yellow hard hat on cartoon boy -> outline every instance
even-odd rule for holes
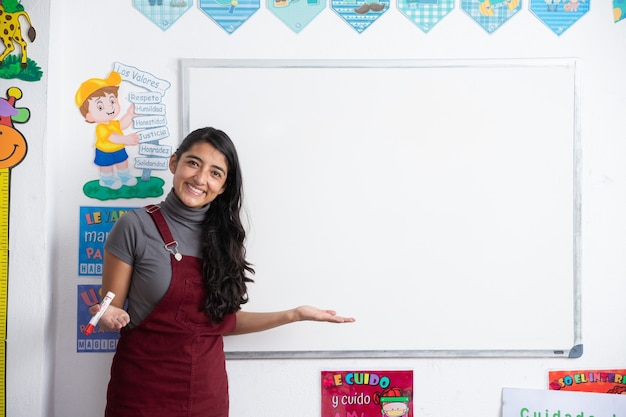
[[[92,78],[82,83],[79,88],[76,94],[75,99],[77,106],[81,107],[87,98],[88,98],[96,91],[104,87],[113,86],[118,86],[122,81],[121,75],[117,71],[112,71],[106,79]]]

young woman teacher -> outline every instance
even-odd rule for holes
[[[247,285],[254,270],[245,257],[245,232],[240,219],[242,199],[242,178],[236,149],[228,136],[222,131],[209,127],[190,132],[170,159],[169,167],[173,175],[173,188],[160,204],[128,212],[116,222],[106,241],[102,282],[102,294],[112,291],[116,296],[99,321],[100,326],[106,330],[121,330],[121,336],[112,362],[105,417],[167,416],[172,417],[227,417],[229,405],[223,336],[261,331],[294,322],[306,320],[339,323],[354,322],[353,318],[339,317],[334,311],[302,306],[289,310],[263,313],[241,311],[241,305],[247,303]],[[100,307],[96,305],[90,309],[91,314],[98,312]]]

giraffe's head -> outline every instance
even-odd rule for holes
[[[22,93],[20,89],[16,87],[10,87],[7,93],[7,99],[0,98],[0,169],[5,168],[12,168],[19,164],[24,158],[27,152],[27,143],[24,137],[13,125],[13,121],[19,122],[23,123],[29,119],[30,113],[27,109],[14,107],[15,101],[22,97]]]
[[[0,168],[11,168],[19,164],[25,157],[27,150],[27,144],[25,139],[20,132],[13,128],[2,125],[0,125]]]

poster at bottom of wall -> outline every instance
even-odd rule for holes
[[[626,409],[626,396],[584,392],[572,392],[534,389],[504,388],[502,392],[502,417],[531,417],[535,416],[548,417],[623,417]]]
[[[357,371],[321,371],[321,383],[322,417],[413,417],[413,371],[383,371],[359,370]]]
[[[549,390],[555,390],[605,393],[626,395],[626,369],[590,369],[585,370],[555,370],[549,371]]]

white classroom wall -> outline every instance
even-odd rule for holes
[[[11,194],[11,245],[7,356],[7,416],[101,417],[111,354],[76,352],[76,285],[98,282],[94,279],[77,277],[78,209],[80,205],[101,205],[82,194],[82,184],[92,176],[92,127],[82,120],[73,100],[77,85],[91,77],[105,77],[115,61],[138,67],[172,83],[166,95],[172,146],[181,133],[179,58],[257,59],[465,59],[488,58],[579,58],[582,64],[581,127],[583,148],[582,229],[582,320],[584,352],[580,359],[474,358],[242,360],[228,362],[232,417],[320,416],[320,370],[371,369],[414,370],[414,415],[425,417],[499,417],[502,387],[546,388],[549,369],[626,368],[626,334],[621,323],[626,287],[626,164],[622,163],[626,154],[626,82],[626,22],[614,23],[610,0],[593,0],[590,12],[559,37],[529,12],[526,0],[519,13],[490,36],[458,7],[426,35],[396,10],[395,5],[360,35],[328,8],[297,35],[263,7],[230,36],[194,6],[165,32],[132,8],[131,1],[51,0],[49,39],[46,35],[47,1],[22,0],[32,15],[38,16],[41,38],[29,50],[40,55],[39,62],[45,62],[43,47],[49,41],[49,60],[44,69],[47,77],[47,121],[39,116],[20,129],[29,140],[29,155],[13,172]],[[46,89],[41,87],[41,102],[30,104],[31,112],[42,111]],[[106,202],[117,206],[144,205],[146,200]],[[519,300],[518,308],[533,309],[533,299]],[[336,305],[341,314],[351,314]]]

